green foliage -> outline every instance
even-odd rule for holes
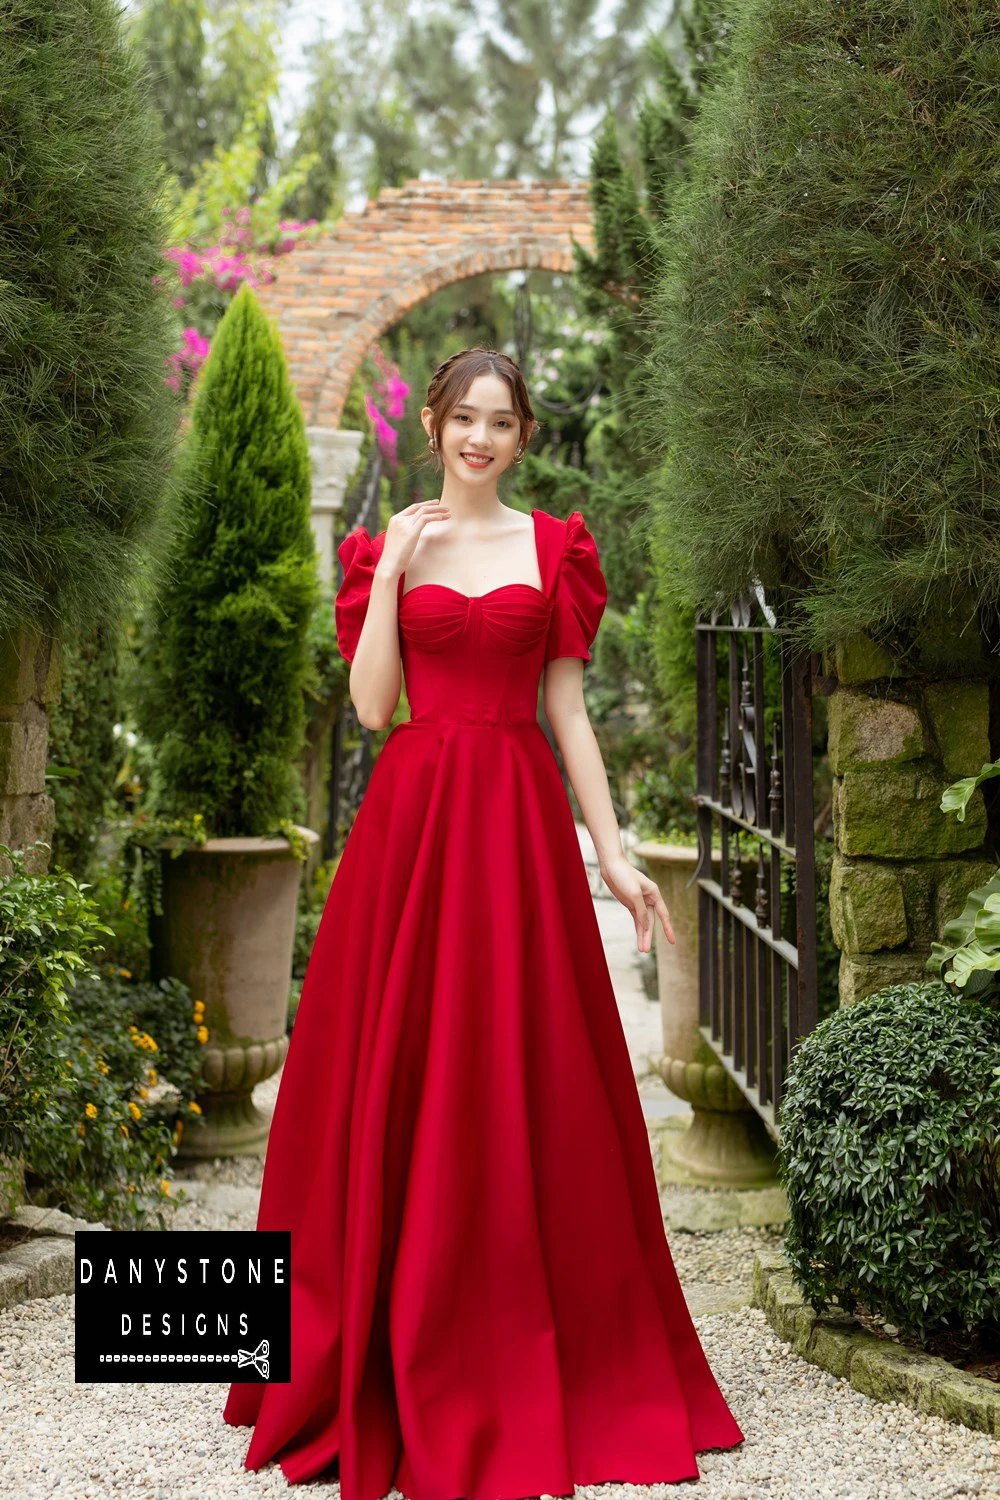
[[[963,778],[945,789],[941,801],[941,811],[945,812],[954,811],[959,821],[964,821],[969,801],[979,786],[987,781],[1000,776],[1000,761],[983,764],[980,772],[974,777]]]
[[[57,1080],[43,1089],[44,1112],[25,1133],[26,1186],[31,1201],[120,1229],[168,1228],[171,1211],[182,1199],[172,1199],[167,1171],[185,1130],[200,1128],[200,1108],[193,1096],[201,1085],[202,1048],[208,1034],[202,1022],[202,1010],[181,981],[169,977],[156,984],[131,983],[123,972],[90,972],[81,979],[73,996],[68,1028],[50,1047]]]
[[[106,620],[76,640],[64,642],[61,648],[61,677],[59,697],[49,712],[49,772],[66,767],[78,774],[70,776],[55,775],[48,784],[57,810],[52,841],[52,860],[82,877],[88,875],[99,824],[111,801],[113,784],[121,761],[121,744],[113,732],[122,715],[123,682],[120,667],[120,632]]]
[[[976,1329],[1000,1320],[1000,1094],[996,1074],[1000,1061],[1000,1011],[960,998],[938,981],[890,987],[830,1015],[799,1044],[789,1071],[780,1112],[779,1172],[790,1203],[785,1249],[804,1295],[822,1312],[833,1299],[850,1312],[859,1299],[867,1309],[919,1339],[941,1329]]]
[[[304,104],[296,122],[296,136],[288,164],[294,168],[304,157],[309,159],[308,175],[285,197],[284,212],[288,218],[323,221],[339,217],[344,205],[341,187],[341,171],[337,144],[343,105],[342,94],[344,83],[335,43],[325,38],[309,51],[310,76]]]
[[[0,33],[0,79],[5,145],[0,172],[0,609],[7,627],[35,623],[65,632],[92,625],[129,600],[143,543],[155,518],[173,446],[177,406],[163,379],[175,336],[173,314],[161,280],[164,230],[155,124],[142,87],[139,61],[122,39],[119,7],[108,0],[8,0]]]
[[[244,285],[222,319],[197,385],[172,527],[170,549],[145,630],[145,646],[137,676],[137,719],[158,749],[151,798],[154,811],[171,816],[202,812],[209,835],[265,834],[282,818],[302,815],[303,793],[296,762],[305,741],[304,685],[309,671],[308,628],[318,589],[310,511],[311,465],[302,414],[288,375],[277,329],[263,313],[252,291]]]
[[[261,111],[254,125],[255,142],[260,148],[260,165],[254,180],[259,191],[265,188],[275,161],[277,141],[268,101],[278,88],[278,26],[282,0],[252,0],[252,4],[213,0],[144,0],[131,17],[130,36],[148,73],[150,94],[161,126],[163,160],[185,189],[191,186],[200,165],[218,150],[227,151],[247,123],[248,114]]]
[[[1000,868],[990,880],[970,892],[962,912],[945,926],[941,942],[933,943],[926,969],[967,996],[990,1002],[1000,1001]],[[981,784],[1000,775],[1000,761],[984,765],[977,776],[961,779],[945,789],[941,801],[941,811],[955,812],[959,821],[964,821],[969,801]]]
[[[656,525],[680,544],[670,586],[699,606],[742,594],[758,579],[773,598],[801,604],[801,634],[816,648],[861,632],[908,631],[931,610],[959,600],[983,605],[1000,599],[1000,563],[986,541],[1000,525],[997,388],[1000,384],[1000,311],[995,294],[1000,222],[987,210],[1000,186],[995,134],[998,57],[994,7],[939,0],[848,0],[834,7],[811,0],[742,0],[734,10],[731,69],[702,99],[688,176],[664,224],[665,271],[653,308],[658,327],[645,411],[666,461],[658,484]]]
[[[642,410],[646,376],[644,365],[655,330],[648,305],[660,278],[663,258],[662,221],[686,170],[693,121],[707,77],[719,65],[723,27],[717,0],[697,0],[678,14],[679,46],[673,50],[658,38],[647,43],[646,60],[650,82],[635,111],[639,161],[629,160],[615,112],[608,110],[591,154],[590,187],[595,243],[594,254],[574,245],[575,279],[582,309],[605,324],[605,335],[596,346],[597,371],[606,393],[601,416],[588,437],[586,456],[592,475],[592,509],[603,530],[602,556],[612,598],[626,611],[639,599],[649,645],[637,670],[654,717],[649,729],[654,754],[639,776],[639,816],[646,829],[661,819],[658,832],[689,828],[692,814],[684,799],[693,782],[689,751],[695,720],[694,610],[682,601],[662,598],[658,579],[664,563],[656,551],[670,543],[650,528],[650,470],[661,461]]]
[[[57,1069],[47,1043],[65,1032],[69,1014],[67,991],[75,985],[79,974],[89,968],[88,957],[100,944],[101,934],[109,931],[98,919],[86,887],[61,868],[46,874],[29,873],[28,865],[31,852],[50,848],[38,840],[25,851],[16,851],[0,843],[0,868],[8,868],[10,873],[0,876],[0,1153],[17,1154],[24,1132],[41,1115],[46,1094],[57,1080]]]

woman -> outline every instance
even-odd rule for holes
[[[476,347],[446,359],[433,376],[421,418],[444,476],[440,499],[407,506],[374,539],[359,526],[338,549],[345,571],[336,602],[337,633],[361,724],[384,729],[396,708],[404,668],[411,718],[388,734],[340,860],[306,974],[269,1137],[257,1229],[291,1229],[292,1381],[281,1385],[233,1383],[223,1415],[230,1424],[256,1424],[244,1466],[255,1470],[275,1456],[290,1483],[305,1481],[333,1464],[344,1500],[381,1500],[394,1485],[410,1500],[511,1500],[611,1481],[649,1483],[697,1478],[696,1452],[744,1440],[708,1366],[684,1300],[664,1235],[648,1138],[570,808],[555,757],[535,715],[542,671],[545,711],[598,853],[603,881],[634,917],[639,951],[650,950],[654,916],[673,942],[669,915],[657,888],[624,855],[598,747],[584,707],[581,678],[608,595],[594,541],[579,511],[565,521],[536,508],[527,518],[499,502],[497,480],[523,453],[537,427],[519,366],[507,356]]]

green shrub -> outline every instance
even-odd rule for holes
[[[157,599],[145,623],[136,676],[137,720],[156,747],[156,768],[150,795],[155,810],[166,815],[202,814],[210,836],[268,834],[283,819],[304,813],[304,795],[297,763],[305,735],[304,686],[310,674],[308,631],[318,587],[310,509],[311,467],[302,413],[290,381],[277,328],[264,314],[251,289],[244,284],[222,318],[195,389],[191,428],[178,477],[167,560],[157,579]]]
[[[62,868],[46,874],[28,873],[29,855],[50,846],[39,840],[22,852],[0,844],[0,861],[5,861],[10,874],[0,876],[0,1153],[21,1155],[25,1132],[44,1115],[48,1095],[61,1078],[54,1048],[69,1027],[71,1015],[67,992],[89,968],[88,955],[100,946],[102,935],[111,931],[98,920],[95,907],[85,893],[87,888]]]
[[[822,1312],[833,1299],[851,1312],[857,1302],[916,1338],[945,1329],[974,1330],[1000,1321],[1000,1090],[995,1072],[1000,1064],[1000,1014],[979,1002],[963,1000],[938,981],[889,987],[824,1019],[800,1044],[790,1066],[779,1116],[779,1170],[790,1204],[785,1248],[803,1294]]]
[[[168,1215],[180,1199],[172,1199],[167,1171],[185,1130],[198,1129],[200,1109],[193,1097],[200,1084],[202,1047],[207,1038],[202,1009],[179,979],[165,978],[157,984],[132,982],[125,971],[91,972],[80,979],[73,996],[68,1027],[50,1048],[57,1078],[44,1089],[45,1109],[25,1133],[26,1187],[30,1200],[117,1228],[168,1227]]]
[[[700,98],[688,179],[679,190],[664,225],[664,275],[650,311],[658,326],[645,412],[664,465],[657,482],[656,527],[674,550],[671,584],[684,600],[701,605],[737,597],[760,580],[773,603],[782,588],[800,602],[802,631],[817,649],[864,630],[909,643],[931,610],[964,618],[1000,600],[1000,553],[988,543],[1000,523],[997,392],[1000,381],[1000,306],[996,294],[1000,217],[990,210],[1000,188],[1000,153],[996,152],[997,13],[991,4],[914,0],[732,0],[731,70]]]
[[[121,6],[112,0],[6,0],[0,32],[0,98],[3,102],[4,151],[0,165],[0,567],[0,616],[6,629],[38,621],[47,628],[97,623],[131,600],[140,552],[156,514],[175,439],[178,402],[165,383],[167,357],[176,348],[178,331],[162,257],[166,231],[157,132],[138,57],[122,35]]]

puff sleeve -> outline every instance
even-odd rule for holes
[[[556,582],[544,660],[548,661],[561,656],[581,657],[585,662],[591,659],[590,652],[607,600],[607,586],[601,568],[597,546],[580,512],[575,511],[567,518],[564,546]]]
[[[344,538],[336,552],[343,568],[343,578],[334,600],[335,620],[338,645],[342,657],[350,664],[353,660],[368,606],[375,563],[371,538],[364,525],[358,525]]]

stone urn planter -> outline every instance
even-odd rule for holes
[[[698,942],[698,887],[692,881],[698,861],[697,848],[644,839],[631,852],[644,861],[671,914],[677,944],[671,945],[656,924],[654,941],[662,1019],[664,1051],[656,1066],[671,1092],[692,1105],[693,1121],[686,1130],[664,1132],[662,1148],[692,1183],[737,1188],[772,1187],[776,1181],[776,1147],[762,1119],[749,1104],[699,1029]]]
[[[265,1147],[270,1121],[252,1103],[253,1088],[278,1070],[289,1047],[286,1027],[298,897],[303,868],[285,838],[234,837],[210,839],[175,856],[162,853],[163,916],[151,920],[153,977],[176,976],[189,986],[193,1000],[203,1000],[209,1039],[204,1048],[203,1075],[205,1088],[196,1095],[203,1117],[185,1128],[177,1157],[188,1160],[261,1153]],[[320,838],[312,829],[299,829],[310,846]]]

